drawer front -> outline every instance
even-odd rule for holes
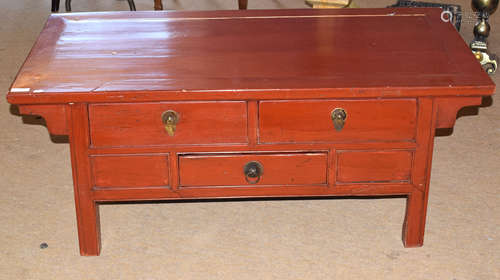
[[[160,103],[102,104],[89,105],[90,131],[91,142],[94,147],[164,145],[188,144],[247,143],[247,111],[245,102],[164,102]],[[165,125],[163,116],[169,110],[177,115],[177,122],[170,135]]]
[[[417,105],[414,99],[395,99],[382,101],[374,100],[341,100],[295,101],[264,101],[259,104],[259,143],[322,143],[385,141],[411,141],[415,138],[416,128]],[[335,127],[330,114],[337,108],[345,110],[346,116],[343,128],[338,131]]]
[[[168,154],[157,154],[155,155],[121,155],[91,156],[90,158],[94,182],[94,186],[99,187],[137,187],[160,186],[169,186],[169,165]]]
[[[337,154],[337,183],[359,183],[382,182],[407,182],[410,180],[413,157],[413,151],[400,150],[396,151],[339,151]]]
[[[185,155],[179,157],[179,182],[181,187],[225,186],[236,186],[275,185],[283,186],[290,185],[327,185],[327,153],[281,153],[279,154],[235,154]],[[250,162],[259,162],[262,168],[262,174],[257,182],[257,178],[247,178],[244,171],[245,167]]]

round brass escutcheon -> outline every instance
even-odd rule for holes
[[[175,132],[176,126],[180,119],[178,113],[172,110],[168,110],[164,112],[163,112],[161,116],[162,121],[169,136],[174,136]]]
[[[264,171],[263,167],[261,163],[257,161],[251,161],[247,163],[246,163],[243,169],[245,177],[245,180],[250,184],[255,184],[259,182]]]
[[[333,122],[335,129],[338,131],[342,130],[345,124],[345,122],[347,118],[347,112],[342,108],[335,108],[331,113],[331,118]]]

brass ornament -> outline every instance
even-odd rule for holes
[[[161,116],[162,121],[164,125],[165,129],[169,136],[174,136],[175,134],[176,126],[180,119],[178,113],[172,110],[168,110],[164,112],[163,112]]]
[[[250,184],[257,184],[260,180],[264,172],[264,170],[263,166],[260,162],[256,161],[251,161],[247,163],[244,165],[243,170],[245,176],[245,180]]]
[[[495,73],[498,66],[498,58],[493,54],[488,54],[487,39],[490,33],[491,27],[488,21],[489,16],[495,12],[499,4],[499,0],[472,0],[472,7],[478,14],[478,18],[477,22],[474,27],[474,40],[470,44],[470,48],[477,59],[489,75]]]
[[[499,2],[499,0],[473,0],[472,3],[472,8],[476,11],[485,11],[489,13],[489,14],[493,14],[496,10],[498,6]]]
[[[345,124],[345,122],[347,118],[347,112],[342,108],[335,108],[331,113],[331,118],[333,122],[333,124],[336,130],[338,131],[342,130]]]

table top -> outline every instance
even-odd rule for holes
[[[305,97],[319,91],[323,97],[364,97],[442,95],[488,95],[494,91],[495,86],[476,60],[466,44],[450,23],[441,21],[439,8],[407,8],[403,9],[279,10],[144,12],[114,12],[55,14],[51,16],[9,91],[7,98],[12,103],[46,103],[90,101],[159,100],[170,97],[217,98],[257,96],[264,99],[273,91],[293,98]]]

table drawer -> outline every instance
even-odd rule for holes
[[[390,100],[326,100],[304,101],[261,101],[259,107],[259,143],[311,143],[389,141],[411,141],[415,138],[416,128],[417,104],[415,99],[394,99]],[[343,128],[338,131],[335,127],[331,115],[336,108],[345,110],[346,117]]]
[[[327,185],[327,153],[317,153],[295,153],[263,154],[226,154],[192,155],[184,155],[179,157],[179,186],[184,187],[225,186],[236,186],[277,185],[281,186],[292,185]],[[255,178],[245,176],[245,166],[252,162],[258,162],[261,166],[262,176]]]
[[[247,143],[247,108],[245,102],[179,102],[108,104],[95,104],[89,106],[90,130],[91,143],[95,147],[162,145],[186,144]],[[164,114],[169,111],[177,116],[177,122],[175,126],[175,131],[168,132],[164,123]]]
[[[406,150],[390,150],[386,151],[337,151],[337,183],[359,183],[382,182],[406,182],[410,181],[413,157],[413,152]]]
[[[157,154],[153,155],[105,155],[91,156],[90,159],[93,178],[93,185],[97,187],[136,187],[159,186],[169,186],[169,162],[168,154]]]

